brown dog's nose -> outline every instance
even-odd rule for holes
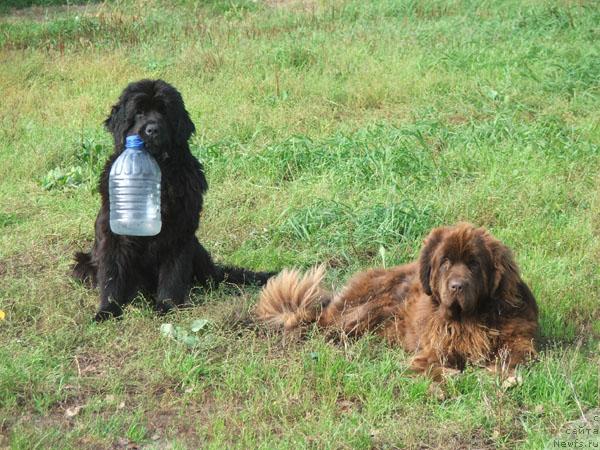
[[[450,290],[454,293],[458,293],[463,291],[464,286],[464,282],[463,280],[455,279],[451,279],[449,282],[449,286]]]

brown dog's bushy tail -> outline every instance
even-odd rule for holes
[[[270,279],[261,292],[259,301],[256,307],[255,312],[259,320],[276,327],[289,331],[296,329],[302,325],[312,323],[317,321],[322,310],[330,301],[332,294],[321,286],[325,271],[324,265],[311,269],[303,275],[297,270],[284,269],[277,277]]]
[[[97,268],[92,261],[91,253],[76,252],[75,255],[75,262],[72,267],[72,276],[90,287],[95,287],[97,284]]]

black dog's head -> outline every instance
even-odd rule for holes
[[[161,80],[141,80],[128,85],[122,93],[117,104],[113,106],[110,114],[104,123],[107,129],[113,134],[116,152],[123,151],[126,136],[139,134],[146,145],[146,149],[160,161],[170,158],[176,158],[183,152],[189,151],[187,141],[196,129],[189,116],[180,93],[172,86]]]

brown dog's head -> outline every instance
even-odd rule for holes
[[[475,228],[472,224],[461,223],[455,226],[436,228],[427,236],[419,259],[421,283],[426,294],[430,296],[438,307],[439,314],[447,320],[461,320],[476,315],[498,300],[511,302],[518,297],[517,286],[520,281],[516,264],[509,249],[482,228]]]

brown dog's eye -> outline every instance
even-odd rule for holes
[[[446,271],[450,264],[450,262],[448,258],[443,258],[441,261],[440,268],[440,272],[442,272]]]

